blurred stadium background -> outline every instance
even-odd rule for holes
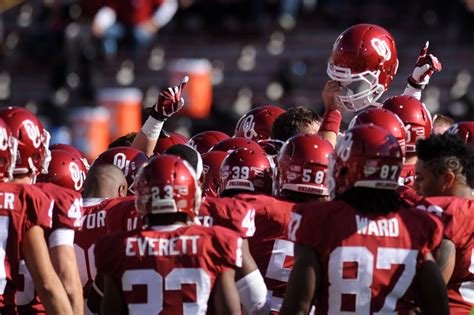
[[[396,40],[400,65],[396,79],[382,99],[402,92],[420,50],[426,40],[430,40],[430,50],[443,62],[443,71],[433,77],[422,99],[432,112],[446,114],[456,120],[474,120],[474,95],[471,88],[474,69],[474,0],[414,0],[410,1],[358,0],[179,0],[179,9],[171,21],[154,36],[152,43],[138,52],[130,53],[125,39],[114,56],[105,56],[96,38],[91,33],[91,21],[101,4],[99,0],[28,1],[2,0],[0,4],[0,106],[25,106],[37,114],[52,133],[53,142],[72,143],[87,152],[90,145],[106,146],[111,139],[126,132],[140,129],[143,108],[152,106],[161,88],[178,83],[184,73],[190,73],[191,81],[185,94],[187,114],[172,118],[164,128],[168,130],[175,130],[187,136],[206,129],[216,129],[232,134],[237,119],[251,108],[266,104],[278,105],[285,108],[297,105],[308,106],[322,112],[321,91],[328,78],[326,74],[327,59],[336,36],[350,25],[363,22],[379,24],[389,30]]]

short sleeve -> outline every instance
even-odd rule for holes
[[[40,226],[45,229],[50,229],[52,225],[52,213],[54,205],[54,201],[45,194],[39,189],[31,185],[25,187],[25,201],[26,205],[25,228],[28,229],[36,225]]]
[[[296,243],[313,247],[317,243],[315,239],[315,235],[322,233],[315,233],[315,229],[318,229],[318,224],[317,220],[313,220],[313,216],[315,212],[314,209],[311,209],[311,204],[305,204],[303,203],[294,207],[291,213],[291,217],[290,222],[288,228],[288,236],[290,240]]]
[[[242,238],[235,232],[223,227],[215,226],[211,228],[214,232],[212,239],[210,248],[207,249],[210,251],[210,256],[213,257],[214,263],[221,266],[222,270],[230,268],[234,269],[242,267]]]
[[[129,200],[123,201],[118,200],[111,203],[107,212],[106,219],[106,226],[108,234],[112,234],[118,232],[124,232],[139,229],[141,228],[141,221],[139,218],[138,212],[135,207],[133,202]]]
[[[209,211],[214,220],[214,225],[222,226],[237,232],[243,238],[248,238],[253,236],[256,230],[255,221],[255,208],[249,203],[228,198],[219,200],[218,199],[209,204]]]
[[[53,217],[52,215],[53,225],[53,229],[63,228],[68,229],[79,230],[81,226],[81,220],[83,213],[82,198],[80,194],[72,190],[49,183],[43,185],[41,188],[54,200]]]

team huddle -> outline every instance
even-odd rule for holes
[[[35,115],[22,107],[0,108],[0,314],[425,314],[469,314],[474,304],[474,122],[453,122],[443,115],[434,118],[419,99],[431,76],[442,68],[439,60],[428,52],[428,43],[422,48],[404,93],[377,104],[398,71],[397,49],[392,35],[377,25],[359,24],[346,29],[336,40],[327,67],[329,79],[322,93],[325,110],[323,118],[306,107],[281,108],[269,105],[252,109],[239,119],[232,137],[219,131],[204,131],[189,139],[179,134],[162,130],[165,122],[185,105],[181,94],[189,79],[162,91],[140,131],[117,139],[90,164],[75,147],[63,144],[49,145],[49,135]],[[341,130],[342,111],[357,112],[346,130]]]

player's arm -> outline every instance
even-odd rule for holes
[[[312,248],[299,244],[295,244],[294,251],[294,265],[290,275],[284,299],[280,313],[281,315],[288,314],[308,314],[311,306],[312,300],[316,290],[316,286],[320,268],[316,253]]]
[[[123,300],[122,301],[122,296],[119,288],[113,279],[109,275],[104,275],[104,294],[101,305],[101,315],[114,315],[127,314],[127,309],[125,304]]]
[[[142,151],[148,156],[151,156],[154,152],[155,147],[165,121],[180,110],[184,105],[184,100],[181,96],[182,91],[186,85],[190,77],[185,76],[179,85],[180,86],[170,87],[160,92],[156,104],[152,107],[147,109],[150,115],[149,116],[139,132],[137,134],[131,146],[132,147]]]
[[[427,314],[440,315],[449,314],[449,308],[447,290],[441,273],[432,255],[428,253],[425,257],[425,261],[418,270],[417,275],[416,283],[419,290],[420,303],[423,314]]]
[[[83,290],[74,249],[71,245],[59,245],[53,246],[56,244],[50,242],[50,253],[52,264],[64,287],[75,314],[83,314],[84,312]],[[74,238],[74,231],[69,229],[68,234],[72,234],[72,241]],[[53,233],[64,232],[55,230]],[[62,231],[67,229],[58,229]]]
[[[232,269],[230,269],[225,271],[220,274],[216,281],[213,298],[213,302],[214,308],[216,314],[233,314],[238,315],[242,314],[240,306],[240,301],[238,292],[236,287],[235,280],[235,271]]]
[[[440,270],[445,283],[447,284],[451,277],[454,270],[455,262],[456,251],[455,246],[453,242],[447,239],[443,239],[439,248],[435,251],[434,256],[437,265]]]
[[[325,85],[322,95],[325,111],[322,123],[318,133],[322,138],[330,142],[334,147],[336,143],[340,127],[342,116],[339,110],[339,101],[338,97],[341,93],[341,87],[337,81],[333,80],[329,80]]]
[[[22,245],[22,251],[28,268],[31,274],[37,292],[48,314],[74,314],[67,295],[54,269],[49,256],[48,249],[44,236],[43,229],[38,226],[34,226],[25,233]]]
[[[251,255],[247,239],[243,239],[242,246],[242,268],[237,268],[235,275],[236,285],[243,308],[250,314],[264,314],[268,313],[270,305],[268,298],[266,285],[256,263]]]

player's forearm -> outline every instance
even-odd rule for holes
[[[451,240],[443,239],[440,246],[435,254],[435,260],[442,275],[445,283],[447,284],[451,278],[452,274],[454,270],[456,255],[456,251],[454,243]]]
[[[159,128],[160,123],[158,123],[154,126],[149,127],[157,129],[153,132],[149,132],[152,137],[146,135],[143,130],[146,126],[148,122],[148,119],[143,128],[137,134],[131,146],[132,147],[139,150],[143,152],[148,156],[150,156],[154,153],[154,149],[156,145],[163,123],[161,121],[161,125]]]
[[[52,265],[45,239],[43,231],[40,227],[36,226],[26,231],[22,245],[22,251],[28,268],[32,277],[37,292],[48,314],[56,314],[73,315],[72,308],[65,291]]]
[[[235,270],[227,270],[220,275],[216,282],[215,293],[213,299],[214,310],[216,314],[233,314],[238,315],[242,314],[239,301],[239,295],[235,283]]]
[[[75,254],[73,247],[66,245],[61,245],[50,249],[51,260],[56,271],[63,285],[73,309],[74,314],[84,314],[84,304],[82,286],[77,265]]]

